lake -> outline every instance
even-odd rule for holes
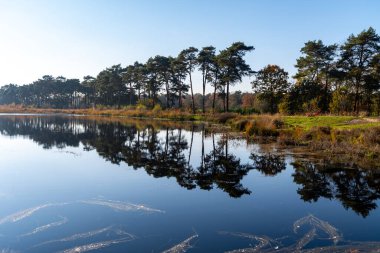
[[[79,116],[50,115],[23,115],[1,114],[0,122],[0,252],[247,252],[374,252],[380,248],[380,213],[378,208],[380,193],[380,171],[366,170],[331,164],[328,160],[303,153],[279,148],[274,145],[249,142],[243,138],[220,131],[220,127],[208,124],[196,124],[165,121],[99,118],[87,118]]]

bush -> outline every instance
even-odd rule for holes
[[[245,131],[246,127],[249,122],[247,119],[240,119],[242,120],[238,120],[236,121],[232,124],[233,128],[239,131]]]
[[[279,133],[278,129],[282,128],[284,124],[282,120],[278,116],[268,115],[260,115],[262,116],[257,116],[255,117],[247,123],[246,124],[245,131],[248,136],[277,136],[280,134]]]
[[[145,108],[149,108],[149,109],[153,108],[154,101],[152,100],[154,99],[150,99],[146,98],[144,99],[140,99],[137,104],[138,109],[140,106],[144,106]]]
[[[221,123],[223,124],[232,119],[237,117],[238,116],[234,113],[220,113],[215,116],[215,120],[216,122]]]
[[[162,111],[162,109],[160,105],[158,104],[156,104],[152,110],[154,113],[157,113]]]

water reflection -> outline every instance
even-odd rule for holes
[[[250,157],[250,159],[252,159],[254,168],[259,171],[263,174],[267,176],[274,176],[286,169],[285,157],[280,155],[272,154],[271,153],[262,155],[254,153],[252,153]]]
[[[293,163],[295,171],[293,175],[294,180],[300,187],[297,191],[298,193],[304,201],[315,202],[321,197],[339,200],[346,209],[351,209],[355,212],[365,217],[373,210],[377,208],[376,200],[378,200],[380,196],[380,175],[379,171],[371,170],[363,170],[359,168],[355,169],[345,168],[334,166],[325,161],[320,163],[313,163],[309,161],[297,161]]]
[[[54,147],[61,148],[68,146],[78,147],[81,143],[86,151],[96,150],[99,155],[114,164],[126,163],[135,169],[144,168],[147,173],[155,177],[174,177],[180,186],[190,189],[198,187],[209,190],[216,186],[226,192],[233,197],[238,197],[251,192],[239,182],[253,168],[249,163],[243,164],[237,156],[229,151],[229,136],[225,135],[217,140],[214,133],[207,137],[212,139],[213,147],[209,153],[205,153],[205,145],[206,131],[204,125],[183,125],[179,127],[166,122],[156,125],[149,123],[141,125],[132,123],[108,122],[78,118],[50,117],[20,117],[10,116],[0,119],[0,133],[4,135],[13,136],[19,135],[26,136],[47,149]],[[191,164],[192,157],[194,133],[200,133],[202,141],[200,165]],[[185,137],[185,133],[190,133],[190,138]]]
[[[284,155],[277,152],[252,152],[249,159],[242,159],[233,147],[234,140],[224,133],[217,134],[204,125],[199,124],[146,121],[121,120],[117,121],[104,119],[88,119],[81,117],[74,117],[48,116],[44,117],[28,116],[2,116],[0,120],[0,134],[8,136],[26,136],[47,149],[53,148],[76,147],[83,146],[86,151],[95,150],[101,157],[114,164],[126,164],[135,169],[144,169],[148,174],[157,178],[164,177],[175,178],[180,186],[189,189],[199,188],[205,190],[219,188],[232,197],[237,198],[251,193],[251,190],[242,184],[242,180],[250,171],[255,170],[266,176],[274,176],[284,171],[287,163]],[[294,166],[293,181],[299,185],[297,192],[305,202],[316,202],[320,197],[338,200],[346,209],[350,209],[365,217],[373,210],[377,208],[376,202],[380,196],[380,172],[372,170],[345,169],[341,166],[335,166],[325,162],[314,162],[310,160],[301,160],[294,156]],[[11,220],[15,217],[8,217],[0,220],[0,224]]]

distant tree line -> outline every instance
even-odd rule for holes
[[[217,53],[215,47],[209,46],[199,49],[192,47],[183,50],[175,57],[156,56],[148,59],[146,63],[137,62],[128,66],[115,65],[100,72],[96,77],[85,76],[82,81],[60,77],[45,76],[29,85],[20,86],[11,84],[0,87],[0,104],[20,104],[28,106],[60,108],[83,108],[99,106],[110,106],[119,108],[123,106],[138,106],[150,108],[157,106],[164,108],[183,108],[194,112],[219,111],[230,111],[295,114],[300,113],[311,113],[358,114],[361,110],[371,114],[380,114],[380,37],[372,27],[356,35],[350,35],[343,44],[325,45],[321,40],[307,41],[301,51],[302,55],[296,61],[297,72],[293,77],[295,82],[290,82],[288,73],[278,65],[269,65],[258,71],[253,71],[244,58],[247,53],[254,50],[254,46],[248,46],[241,42],[237,42]],[[243,78],[253,76],[252,93],[230,92],[230,87],[243,82]],[[202,77],[202,94],[193,94],[193,74],[198,70]],[[213,92],[206,95],[206,89],[211,87]]]

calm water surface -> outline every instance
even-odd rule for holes
[[[380,248],[380,213],[378,208],[380,193],[380,172],[334,166],[325,161],[307,159],[253,143],[216,132],[204,125],[179,124],[172,122],[94,120],[81,117],[50,116],[0,115],[0,252],[250,252],[343,252],[354,249],[370,252]]]

